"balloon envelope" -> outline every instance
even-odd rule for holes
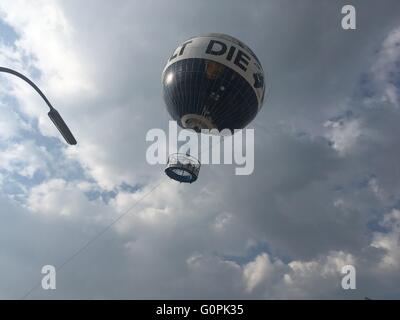
[[[182,127],[196,130],[207,129],[230,130],[241,129],[248,125],[255,117],[262,106],[265,92],[264,73],[260,62],[251,49],[238,40],[230,36],[222,34],[206,34],[188,40],[178,47],[168,61],[162,73],[163,96],[169,113],[174,120]]]

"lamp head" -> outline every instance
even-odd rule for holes
[[[52,121],[64,138],[67,143],[71,145],[75,145],[78,143],[77,142],[70,130],[57,110],[53,108],[51,108],[51,109],[48,113],[48,115]]]

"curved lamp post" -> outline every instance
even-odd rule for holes
[[[40,89],[29,79],[23,75],[16,71],[8,68],[0,67],[0,72],[12,74],[20,78],[30,84],[44,100],[50,109],[48,115],[52,121],[64,138],[67,143],[71,145],[76,145],[77,143],[73,135],[61,116],[58,112],[52,105]]]

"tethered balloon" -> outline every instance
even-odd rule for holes
[[[188,39],[176,49],[168,61],[162,73],[163,96],[170,116],[183,128],[192,129],[199,133],[203,129],[216,129],[220,131],[227,129],[232,133],[237,129],[243,129],[253,120],[261,108],[264,100],[265,91],[264,74],[260,61],[249,47],[235,38],[228,35],[217,33],[211,33]],[[182,179],[175,175],[170,175],[167,167],[166,172],[170,177],[181,182],[193,182],[189,178]],[[177,158],[185,157],[184,153]],[[198,174],[198,169],[195,173],[196,179]],[[175,171],[177,170],[175,162]]]

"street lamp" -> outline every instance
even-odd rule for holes
[[[20,78],[25,81],[33,87],[44,100],[50,109],[48,115],[52,121],[64,138],[67,143],[71,145],[76,145],[77,142],[70,130],[57,110],[53,107],[49,101],[40,89],[29,79],[23,75],[16,71],[5,67],[0,67],[0,72],[12,74]]]

